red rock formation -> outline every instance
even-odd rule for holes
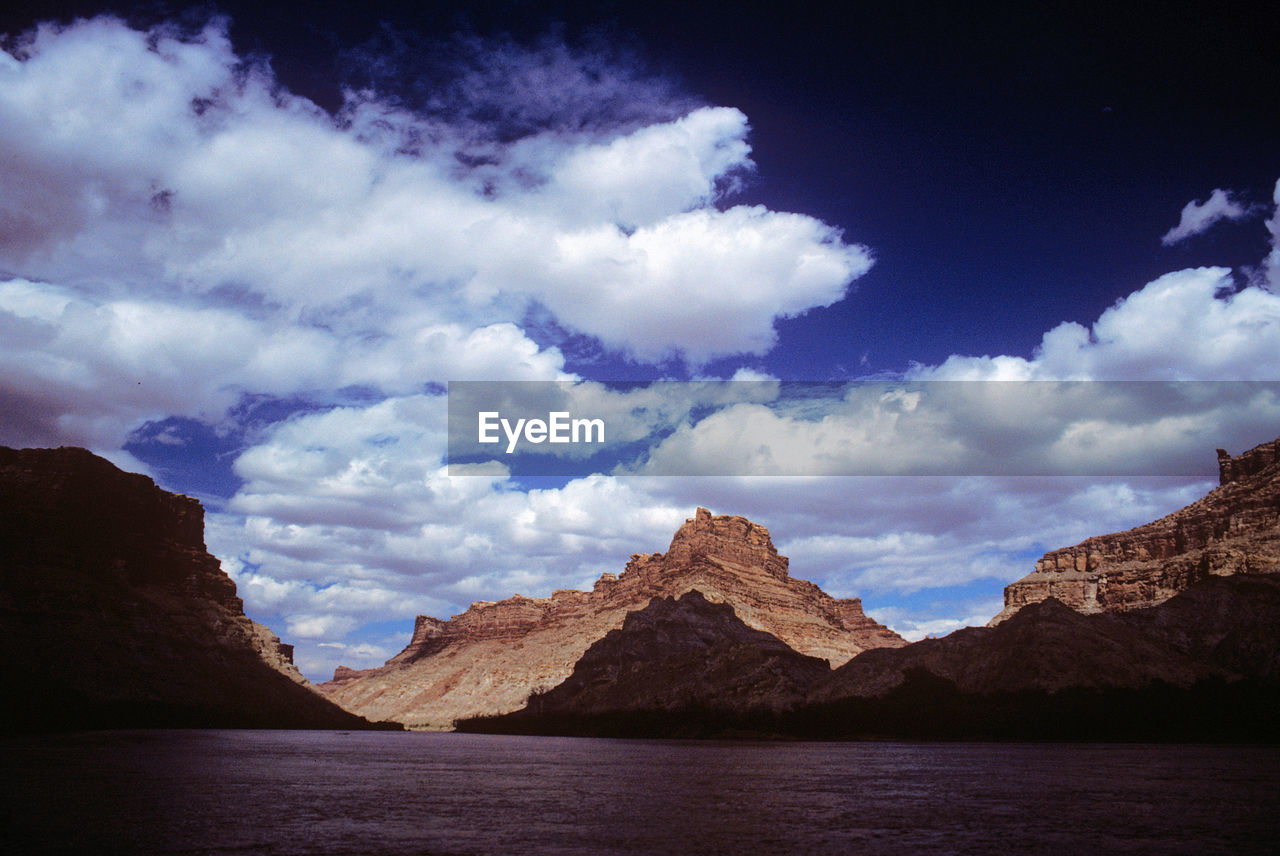
[[[458,718],[506,713],[522,706],[531,693],[548,690],[566,678],[591,644],[622,624],[627,613],[646,607],[654,598],[677,597],[697,589],[712,603],[728,603],[746,625],[771,634],[799,652],[840,665],[867,648],[901,646],[906,640],[863,614],[860,599],[834,599],[810,582],[789,577],[787,557],[778,555],[767,529],[739,516],[714,516],[701,507],[676,533],[666,553],[634,554],[621,575],[604,574],[590,591],[559,590],[548,598],[513,597],[500,602],[478,602],[448,622],[419,616],[410,644],[382,667],[357,673],[345,668],[320,689],[350,710],[378,719],[391,719],[418,727],[447,728]]]
[[[990,623],[997,624],[1024,606],[1053,597],[1082,612],[1120,611],[1157,605],[1202,578],[1243,573],[1272,573],[1280,571],[1280,440],[1265,443],[1234,458],[1219,450],[1220,486],[1196,502],[1161,519],[1127,531],[1090,538],[1074,546],[1048,552],[1036,564],[1035,571],[1005,588],[1005,608]]]
[[[5,702],[0,721],[12,727],[136,727],[156,725],[334,727],[367,726],[314,692],[292,663],[292,647],[245,616],[235,585],[203,543],[203,509],[195,499],[162,491],[145,476],[122,472],[106,461],[78,448],[16,450],[0,447],[0,647],[6,664],[0,675]]]

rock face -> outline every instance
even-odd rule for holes
[[[788,560],[776,552],[767,529],[738,516],[714,516],[701,507],[676,533],[667,552],[633,556],[620,576],[605,573],[589,592],[562,590],[542,600],[518,596],[499,602],[478,602],[448,621],[419,616],[410,644],[382,667],[361,671],[340,668],[321,690],[348,709],[374,719],[392,719],[415,727],[448,728],[458,719],[507,713],[523,706],[531,694],[549,690],[566,679],[592,644],[623,624],[627,614],[644,608],[655,598],[676,598],[696,589],[709,602],[728,604],[746,626],[767,632],[800,653],[839,665],[868,648],[904,646],[906,640],[863,614],[860,599],[833,599],[814,584],[788,576]]]
[[[203,543],[203,510],[197,500],[163,491],[145,476],[125,473],[104,460],[78,448],[16,450],[0,447],[0,648],[4,658],[1,724],[11,728],[78,728],[166,726],[359,727],[368,725],[317,694],[292,664],[292,647],[245,616],[235,586]]]
[[[827,661],[799,654],[773,635],[744,625],[728,604],[710,603],[695,589],[678,598],[656,598],[645,608],[627,615],[622,626],[591,645],[565,681],[548,692],[533,696],[525,708],[485,724],[490,730],[501,721],[503,729],[545,733],[555,730],[557,722],[567,719],[576,728],[593,721],[607,730],[612,715],[657,712],[716,719],[760,710],[777,711],[789,708],[803,699],[806,687],[831,673]]]
[[[1158,605],[1195,582],[1210,576],[1280,572],[1280,439],[1259,446],[1234,458],[1219,449],[1220,486],[1198,501],[1159,520],[1127,531],[1090,538],[1075,546],[1051,551],[1038,561],[1033,573],[1005,587],[1005,608],[991,622],[996,625],[1029,604],[1052,597],[1083,613],[1121,611]]]

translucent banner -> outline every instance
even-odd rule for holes
[[[448,384],[448,463],[450,476],[507,473],[513,475],[795,476],[940,475],[1217,476],[1217,447],[1239,452],[1280,435],[1280,382],[888,381],[825,383],[785,381],[601,382],[478,382]]]

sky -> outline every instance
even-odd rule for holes
[[[207,544],[236,582],[247,613],[293,643],[302,672],[323,681],[336,665],[375,666],[404,647],[418,613],[447,618],[473,601],[586,587],[637,552],[659,551],[698,505],[765,524],[796,575],[863,602],[870,614],[912,639],[986,621],[1042,552],[1154,519],[1200,496],[1214,484],[1216,446],[1236,453],[1280,435],[1280,397],[1269,385],[1183,383],[1280,380],[1280,18],[1263,3],[1134,3],[1087,15],[1064,3],[1011,11],[1002,4],[795,4],[785,9],[707,3],[379,3],[17,4],[0,14],[0,444],[20,447],[81,445],[205,503]],[[591,467],[570,475],[450,474],[445,453],[450,381],[559,381],[620,420],[640,412],[628,381],[750,381],[744,400],[666,402],[627,424],[655,476]],[[1176,381],[1179,401],[1101,383],[1079,400],[1027,382],[1011,400],[964,407],[842,395],[801,409],[770,394],[772,383],[865,381]],[[993,458],[1058,461],[1057,473],[969,466],[976,449]],[[867,460],[921,461],[894,474],[851,475]],[[1100,455],[1143,462],[1116,476],[1088,465]],[[693,475],[695,463],[720,454],[729,474]]]

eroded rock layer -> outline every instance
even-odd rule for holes
[[[1036,564],[1035,571],[1005,588],[1005,608],[990,623],[998,624],[1025,606],[1052,597],[1083,613],[1121,611],[1158,605],[1197,581],[1213,576],[1280,572],[1280,439],[1260,445],[1234,458],[1219,449],[1220,486],[1198,501],[1163,518],[1128,531],[1089,538],[1074,546],[1048,552]]]
[[[4,661],[0,723],[13,728],[87,728],[169,726],[357,727],[366,724],[314,692],[292,663],[292,648],[245,616],[235,586],[203,543],[203,510],[197,500],[163,491],[147,477],[126,472],[80,448],[14,450],[0,447],[0,647]]]
[[[676,598],[696,589],[710,602],[728,604],[747,626],[767,632],[802,654],[826,660],[837,667],[865,649],[905,645],[905,640],[864,614],[859,599],[834,599],[812,583],[790,577],[787,558],[777,553],[767,529],[739,516],[714,516],[701,507],[676,533],[667,552],[632,556],[622,575],[604,574],[590,592],[562,590],[547,598],[514,597],[500,602],[478,602],[448,621],[419,616],[410,644],[382,667],[360,671],[342,668],[320,689],[346,708],[374,719],[393,719],[416,727],[449,728],[457,719],[506,713],[521,708],[532,693],[548,690],[565,680],[591,644],[622,625],[628,613],[645,608],[654,598]]]

